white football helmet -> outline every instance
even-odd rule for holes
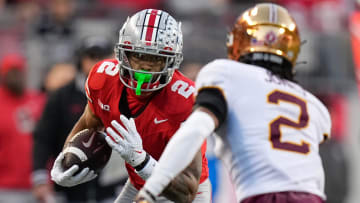
[[[168,84],[171,80],[175,70],[178,69],[183,59],[182,49],[183,47],[183,39],[181,29],[181,23],[179,23],[171,16],[166,12],[154,9],[145,9],[128,18],[119,32],[119,41],[115,48],[116,57],[119,62],[120,75],[120,79],[126,87],[136,90],[137,94],[141,91],[147,92],[159,90]],[[154,55],[166,58],[165,67],[159,72],[149,72],[138,70],[134,70],[130,65],[127,54],[133,52]]]

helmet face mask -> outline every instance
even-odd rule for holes
[[[238,60],[245,55],[253,53],[266,53],[271,55],[278,56],[290,62],[294,67],[300,48],[300,38],[297,27],[295,22],[286,9],[275,4],[267,3],[262,3],[256,5],[256,6],[247,10],[238,18],[231,32],[229,33],[227,45],[228,49],[228,57],[234,60]]]
[[[123,53],[121,63],[119,63],[120,75],[120,81],[127,87],[137,91],[135,93],[139,96],[141,92],[150,92],[155,91],[160,89],[170,82],[173,74],[175,70],[174,68],[168,68],[172,62],[172,58],[168,57],[163,59],[165,61],[158,61],[146,62],[150,63],[157,68],[161,69],[157,71],[154,71],[154,67],[152,67],[152,71],[149,71],[141,68],[141,67],[137,69],[131,66],[131,60],[128,53]],[[148,55],[147,57],[159,58],[159,56],[153,55]],[[130,53],[134,55],[134,52]]]
[[[146,9],[139,12],[127,19],[119,33],[119,42],[115,47],[115,51],[116,57],[119,62],[120,75],[120,79],[125,86],[138,91],[149,92],[158,90],[164,87],[171,81],[174,71],[179,68],[183,58],[182,49],[183,44],[181,29],[181,23],[176,22],[176,20],[164,11],[152,9]],[[155,71],[137,70],[131,66],[129,55],[149,55],[149,57],[156,58],[162,57],[164,60],[164,67],[159,71]],[[139,85],[138,77],[134,76],[140,74],[149,75],[150,79]],[[138,58],[142,61],[142,56]]]

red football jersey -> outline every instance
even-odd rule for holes
[[[167,143],[180,126],[180,125],[191,114],[194,101],[193,92],[195,91],[194,82],[184,76],[180,72],[175,71],[171,82],[153,96],[141,114],[134,118],[138,131],[141,136],[144,150],[157,160],[159,159]],[[120,114],[125,114],[125,111],[121,112],[124,98],[120,98],[124,94],[123,90],[127,92],[126,105],[135,108],[140,105],[144,105],[141,99],[134,101],[133,90],[126,88],[120,80],[117,60],[105,60],[100,62],[94,66],[89,75],[85,87],[89,105],[92,110],[101,120],[105,127],[109,127],[112,120],[116,120],[120,123]],[[129,164],[125,164],[131,181],[138,190],[144,185],[144,181],[138,176],[133,168]],[[207,160],[205,156],[206,148],[206,142],[203,143],[202,150],[202,171],[200,183],[207,179],[208,175],[208,171]],[[134,104],[134,102],[139,102],[139,105]],[[129,97],[132,101],[127,101]]]

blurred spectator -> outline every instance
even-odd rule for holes
[[[354,67],[355,76],[357,81],[359,94],[360,96],[360,0],[358,4],[357,2],[358,10],[354,12],[353,12],[349,19],[350,21],[350,26],[349,24],[351,39],[352,51],[353,55]]]
[[[25,30],[29,22],[33,18],[37,15],[37,4],[32,1],[21,1],[15,4],[10,4],[3,2],[3,8],[0,1],[0,43],[2,47],[6,47],[6,49],[0,49],[0,58],[7,53],[23,51],[23,43]]]
[[[99,3],[105,5],[110,8],[117,8],[115,9],[121,8],[125,8],[128,10],[136,11],[148,8],[161,9],[162,7],[162,2],[163,4],[164,0],[98,0]]]
[[[335,33],[340,31],[346,27],[345,20],[347,12],[346,0],[279,0],[278,2],[286,6],[294,15],[295,19],[301,28],[303,29],[309,26],[310,29],[312,29],[323,32],[331,33]]]
[[[347,5],[348,0],[279,0],[277,1],[287,7],[293,15],[299,27],[302,32],[300,34],[304,40],[301,47],[301,51],[296,69],[297,73],[297,80],[304,85],[305,88],[309,89],[313,92],[319,93],[332,92],[345,92],[352,89],[354,76],[351,61],[351,55],[349,39],[346,28],[347,24],[346,19],[350,9]]]
[[[332,125],[331,139],[324,143],[319,148],[323,163],[325,174],[325,192],[327,196],[327,203],[344,203],[347,197],[349,189],[349,161],[347,156],[346,156],[343,144],[346,136],[348,127],[347,124],[347,102],[345,97],[339,94],[323,95],[319,95],[319,97],[324,103],[328,108],[331,115]]]
[[[30,25],[27,34],[27,38],[25,46],[27,55],[29,59],[29,77],[28,81],[30,86],[34,88],[41,88],[41,83],[45,79],[45,74],[52,64],[71,61],[75,49],[74,45],[76,40],[77,34],[76,17],[75,19],[76,7],[76,0],[52,0],[47,2],[43,8],[41,16]]]
[[[225,10],[230,2],[230,0],[199,0],[195,1],[191,0],[184,0],[180,1],[174,0],[168,0],[166,5],[175,10],[181,14],[193,14],[207,12],[211,12],[215,14],[221,14],[226,11]]]
[[[36,92],[29,91],[25,85],[25,59],[16,54],[5,55],[0,62],[0,75],[1,79],[0,88],[0,151],[0,202],[12,202],[17,203],[24,202],[29,203],[34,202],[31,192],[31,187],[30,180],[32,164],[32,139],[31,134],[38,119],[40,117],[44,102],[44,96]]]
[[[37,199],[44,201],[48,196],[53,197],[55,193],[52,184],[48,179],[49,172],[47,162],[61,152],[65,140],[68,134],[75,123],[80,117],[87,102],[84,87],[86,78],[90,70],[97,61],[109,57],[112,53],[112,43],[105,38],[97,37],[87,37],[81,44],[77,52],[76,58],[78,71],[74,80],[65,86],[51,93],[43,114],[34,132],[34,149],[33,157],[34,161],[33,176],[33,192]],[[111,181],[107,181],[108,183],[101,182],[101,173],[98,178],[90,182],[69,188],[66,188],[55,185],[55,190],[59,195],[63,194],[66,198],[66,202],[101,202],[114,201],[119,180],[113,177]]]
[[[18,4],[17,5],[17,18],[22,22],[26,24],[26,25],[31,22],[39,15],[40,11],[39,3],[35,1],[24,0],[20,0]]]
[[[49,93],[54,91],[59,88],[64,86],[74,79],[74,78],[76,74],[76,69],[73,64],[67,63],[58,63],[53,65],[49,71],[46,76],[43,84],[44,88],[45,91]]]

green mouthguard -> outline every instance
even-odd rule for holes
[[[136,72],[134,74],[134,78],[137,80],[136,95],[141,95],[141,87],[144,82],[146,82],[144,83],[150,82],[151,78],[151,74],[146,73],[142,73]]]

